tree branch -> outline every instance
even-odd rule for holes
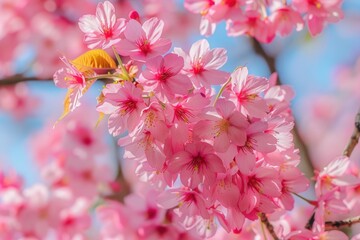
[[[360,109],[355,118],[355,127],[351,137],[348,144],[347,145],[344,150],[343,153],[344,156],[350,157],[356,145],[358,144],[360,135]]]
[[[53,77],[45,78],[39,78],[35,76],[31,77],[24,76],[23,74],[17,74],[12,76],[0,79],[0,87],[4,86],[8,86],[23,82],[42,82],[46,82],[53,81]]]
[[[313,225],[315,221],[315,211],[310,218],[305,226],[306,229],[311,230]]]
[[[301,155],[302,154],[304,162],[307,166],[308,167],[310,172],[308,173],[310,178],[314,176],[314,169],[308,147],[298,131],[297,125],[295,123],[293,130],[293,132],[295,143],[300,150]],[[268,54],[267,53],[259,41],[258,41],[254,38],[252,38],[252,43],[254,51],[263,58],[266,62],[268,66],[271,73],[276,72],[277,72],[276,67],[276,57],[274,57]],[[278,85],[282,85],[283,84],[279,75],[278,76],[276,84]]]
[[[53,82],[53,77],[45,78],[40,78],[35,76],[31,77],[24,76],[23,74],[17,74],[15,75],[1,79],[0,80],[0,87],[2,87],[14,85],[18,83],[27,82]],[[96,80],[106,84],[108,83],[112,83],[113,81],[112,79],[104,78],[100,78]]]
[[[272,225],[269,221],[266,215],[264,214],[266,213],[260,213],[259,217],[260,217],[261,222],[265,225],[270,234],[273,238],[275,240],[279,240],[279,239],[274,231],[274,227]]]
[[[360,216],[356,216],[358,217],[350,218],[345,220],[335,221],[333,222],[329,221],[325,222],[325,229],[326,231],[338,229],[341,227],[351,227],[353,224],[360,223]]]

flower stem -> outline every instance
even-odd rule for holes
[[[112,48],[115,56],[117,60],[118,64],[118,65],[121,69],[121,70],[124,75],[126,79],[124,80],[130,80],[128,81],[132,80],[129,75],[129,74],[124,65],[119,54],[117,52],[115,47],[113,46]]]
[[[307,202],[312,205],[316,206],[316,201],[310,200],[294,192],[291,193],[303,200]]]
[[[266,215],[264,214],[266,213],[260,213],[259,217],[262,223],[263,224],[265,225],[270,234],[273,238],[275,240],[279,240],[279,239],[274,230],[274,228],[270,222],[269,221]],[[265,234],[264,235],[265,237]]]

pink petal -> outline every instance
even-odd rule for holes
[[[348,240],[349,238],[346,234],[340,231],[336,230],[331,230],[333,231],[328,231],[321,235],[323,236],[320,237],[324,237],[327,240]]]
[[[261,182],[261,193],[265,195],[273,197],[277,197],[281,196],[281,188],[280,183],[274,180],[268,179],[262,179]]]
[[[167,54],[164,58],[164,65],[165,69],[168,69],[171,73],[176,74],[182,69],[184,65],[184,61],[183,58],[175,54],[169,53],[171,54]]]
[[[135,21],[137,20],[130,19],[128,23],[124,32],[126,39],[132,42],[134,42],[145,39],[146,37],[146,35],[142,27],[139,22]]]
[[[247,67],[241,67],[237,69],[231,74],[232,90],[237,93],[240,93],[243,88],[244,88],[247,78],[248,74],[248,70]]]
[[[227,52],[225,49],[221,48],[216,48],[209,51],[203,56],[202,60],[206,69],[218,69],[220,68],[226,63],[227,59]]]
[[[315,36],[322,32],[324,25],[324,18],[318,17],[316,17],[316,16],[312,14],[308,16],[308,25],[310,33],[313,36]]]
[[[228,130],[229,137],[231,140],[233,144],[240,146],[244,146],[247,140],[247,135],[245,129],[240,129],[236,127],[230,126]]]
[[[226,119],[230,118],[231,114],[233,114],[236,108],[235,104],[233,102],[223,99],[219,99],[216,104],[216,106],[215,106],[217,111],[222,117],[222,118]],[[246,118],[243,116],[241,116],[241,118]]]
[[[244,129],[248,127],[249,125],[249,124],[246,118],[241,112],[236,111],[234,112],[233,110],[233,114],[230,116],[229,120],[230,124],[238,128],[244,128]]]
[[[96,17],[93,15],[84,15],[79,19],[79,23],[78,24],[81,31],[85,33],[90,33],[95,32],[99,30],[99,26],[97,22]]]
[[[226,152],[228,149],[230,145],[230,140],[228,134],[226,132],[222,132],[217,136],[215,136],[214,143],[214,147],[215,151],[220,152]]]
[[[204,158],[206,158],[207,166],[214,172],[225,172],[225,168],[221,160],[217,155],[213,154],[209,154]]]
[[[114,136],[120,135],[126,131],[125,119],[122,115],[118,114],[111,114],[108,120],[108,124],[109,132]]]
[[[155,43],[151,44],[151,48],[152,52],[150,52],[150,56],[153,57],[164,54],[165,53],[171,48],[172,42],[168,39],[161,38],[154,42]]]
[[[158,40],[161,36],[163,30],[164,24],[164,22],[163,21],[158,19],[159,18],[152,18],[150,19],[149,19],[143,23],[143,28],[146,34],[147,39],[152,43]]]
[[[177,206],[179,203],[179,196],[178,192],[175,191],[177,190],[172,190],[168,191],[164,191],[159,194],[156,199],[157,204],[161,207],[166,209],[170,209]]]
[[[122,39],[117,45],[117,49],[120,55],[125,56],[133,55],[135,53],[139,53],[140,51],[134,42],[129,41],[126,39]]]
[[[192,61],[200,59],[206,52],[210,51],[210,47],[208,42],[205,38],[194,43],[190,49],[189,54]]]
[[[253,170],[255,166],[256,160],[255,156],[254,154],[247,151],[244,151],[240,150],[237,155],[236,154],[235,160],[240,171],[242,173],[246,175],[249,175]]]
[[[190,80],[186,75],[179,74],[167,79],[167,86],[171,89],[172,93],[176,93],[184,95],[188,94],[189,90],[192,88],[192,84]]]
[[[197,78],[199,78],[203,81],[212,85],[218,85],[223,84],[229,79],[230,75],[229,73],[223,71],[210,69],[207,69],[197,75],[196,74]]]
[[[240,196],[239,188],[233,184],[229,181],[223,183],[219,183],[217,187],[216,188],[216,195],[218,199],[223,206],[227,208],[231,208],[236,207],[239,200]]]
[[[96,15],[102,25],[106,26],[108,28],[112,28],[115,23],[116,19],[115,13],[115,9],[111,2],[107,1],[103,2],[105,3],[99,3],[96,10]]]
[[[282,194],[279,198],[279,199],[283,205],[285,210],[291,211],[294,207],[294,200],[291,194],[286,192],[287,193]]]
[[[175,154],[172,158],[172,160],[170,160],[167,170],[174,173],[178,173],[183,167],[184,165],[190,161],[191,161],[192,157],[188,152],[183,151]]]
[[[268,153],[272,152],[276,150],[276,145],[275,145],[277,141],[275,137],[273,135],[269,134],[266,134],[260,133],[258,134],[254,134],[250,137],[255,140],[253,141],[257,144],[254,144],[254,149],[260,152],[264,153]]]

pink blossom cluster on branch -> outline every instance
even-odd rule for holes
[[[298,169],[299,157],[292,140],[293,119],[288,105],[294,93],[288,86],[275,86],[276,74],[270,79],[249,75],[246,67],[241,67],[230,73],[219,70],[227,61],[225,49],[211,49],[206,39],[194,42],[189,51],[177,48],[170,54],[171,41],[162,36],[164,22],[154,17],[141,23],[136,13],[130,13],[130,19],[117,18],[112,4],[107,1],[98,5],[96,15],[87,15],[80,19],[80,27],[85,34],[85,40],[90,48],[114,49],[119,68],[108,70],[112,63],[110,59],[107,64],[108,74],[100,74],[98,68],[92,70],[79,68],[77,61],[64,60],[67,66],[54,74],[56,86],[68,88],[65,110],[65,114],[74,110],[80,105],[81,98],[90,83],[97,79],[103,78],[112,79],[113,83],[107,83],[99,97],[97,110],[102,114],[108,115],[108,126],[110,133],[115,136],[127,134],[119,139],[119,145],[124,148],[124,161],[132,161],[136,163],[137,172],[145,181],[152,182],[159,194],[154,199],[154,204],[164,213],[161,222],[167,222],[170,228],[172,224],[179,225],[199,237],[209,237],[214,236],[218,223],[228,232],[241,230],[246,219],[257,220],[260,213],[270,214],[281,209],[292,210],[294,202],[291,192],[301,192],[307,189],[308,181]],[[105,53],[98,49],[87,52],[95,58],[100,52],[103,60]],[[115,232],[121,236],[132,228],[122,227]],[[215,85],[223,85],[217,97],[211,87]],[[176,215],[173,222],[165,217]],[[143,230],[137,228],[137,234],[145,234]]]
[[[262,42],[267,43],[271,42],[277,34],[281,36],[289,35],[295,29],[298,31],[302,30],[306,22],[312,36],[319,34],[323,29],[325,24],[339,21],[343,16],[341,8],[342,0],[294,0],[290,1],[276,0],[185,0],[185,8],[194,13],[201,15],[200,31],[202,35],[208,36],[213,34],[218,23],[224,20],[226,21],[226,29],[229,36],[233,36],[248,35]]]
[[[21,178],[14,174],[0,173],[0,238],[9,239],[128,239],[273,239],[349,239],[338,228],[358,203],[359,174],[350,164],[349,155],[336,158],[315,176],[315,200],[309,200],[298,194],[308,189],[310,182],[298,168],[300,161],[299,150],[294,146],[292,131],[294,124],[290,103],[294,95],[290,86],[276,86],[276,73],[267,78],[251,75],[246,67],[239,67],[231,73],[220,70],[227,60],[227,51],[221,48],[212,48],[206,39],[195,42],[189,49],[174,48],[171,52],[172,42],[164,33],[166,23],[158,18],[142,18],[137,11],[130,11],[126,18],[119,18],[116,14],[117,10],[111,2],[98,3],[95,13],[85,15],[79,19],[79,27],[84,34],[84,43],[91,49],[73,60],[61,56],[65,66],[54,73],[55,86],[67,89],[61,121],[56,123],[53,131],[45,130],[37,136],[33,146],[44,183],[24,188]],[[292,1],[293,10],[283,1],[185,1],[201,8],[204,2],[210,7],[201,13],[211,30],[210,16],[219,21],[233,11],[237,17],[249,16],[259,35],[246,32],[262,41],[270,41],[268,29],[275,32],[270,23],[284,7],[292,14],[277,16],[283,21],[298,10],[303,12],[311,31],[320,28],[331,16],[340,17],[340,1]],[[118,139],[118,144],[123,151],[123,167],[131,165],[134,171],[127,174],[131,192],[126,192],[124,181],[115,182],[109,168],[96,160],[107,150],[98,130],[87,115],[78,111],[89,88],[99,79],[105,84],[97,99],[98,123],[106,117],[109,132]],[[295,208],[294,195],[309,203],[303,212]],[[294,22],[289,25],[278,24],[281,33],[290,32]],[[124,198],[115,196],[120,190],[127,194]],[[269,18],[263,14],[268,11],[272,13]],[[220,88],[216,94],[214,86]],[[95,210],[96,216],[90,214]]]

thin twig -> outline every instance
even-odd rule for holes
[[[331,230],[338,229],[341,227],[351,227],[353,224],[360,223],[360,216],[357,216],[357,217],[346,219],[347,220],[333,221],[334,222],[329,221],[325,222],[325,230],[327,231]]]
[[[15,75],[1,79],[0,80],[0,86],[8,86],[23,82],[48,82],[53,80],[53,78],[52,77],[46,78],[40,78],[35,76],[31,77],[28,77],[21,74],[17,74]]]
[[[350,157],[356,145],[358,144],[360,135],[360,109],[355,118],[355,127],[351,137],[348,144],[347,145],[344,150],[343,153],[344,156]]]
[[[260,217],[261,222],[265,225],[268,231],[273,238],[275,240],[279,240],[279,239],[275,232],[274,233],[274,228],[270,222],[269,221],[266,215],[264,214],[266,213],[260,213],[259,217]]]
[[[53,82],[53,77],[43,78],[35,77],[37,76],[28,77],[21,74],[17,74],[12,76],[0,79],[0,87],[2,87],[14,85],[18,83],[27,82],[38,82],[42,83],[47,82]],[[106,84],[108,83],[112,83],[114,81],[110,78],[104,78],[106,77],[99,79],[96,80],[99,81],[100,81]]]
[[[310,218],[305,226],[306,229],[311,230],[313,225],[315,221],[315,211]]]
[[[314,169],[309,150],[305,142],[301,136],[298,129],[296,124],[295,123],[293,130],[294,139],[295,143],[300,150],[300,154],[301,153],[303,157],[303,161],[307,166],[309,168],[309,172],[307,174],[310,179],[314,176]],[[260,42],[259,42],[254,38],[252,38],[252,42],[254,51],[263,58],[266,62],[268,66],[271,73],[276,72],[277,72],[276,67],[276,57],[274,57],[268,54],[263,47]],[[283,84],[279,75],[278,76],[276,84],[278,85],[282,85]]]

